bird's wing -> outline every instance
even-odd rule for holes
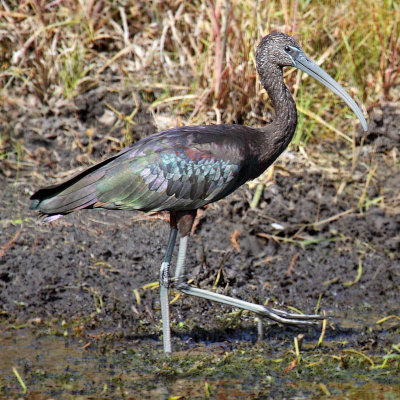
[[[201,133],[201,127],[179,128],[159,133],[140,141],[107,160],[89,168],[62,184],[39,190],[31,198],[33,202],[31,208],[36,209],[47,215],[51,220],[81,208],[98,208],[152,211],[169,210],[190,210],[217,200],[229,194],[247,180],[246,175],[243,171],[243,157],[238,139],[223,133],[228,128],[218,127],[204,127]]]
[[[238,179],[240,164],[226,157],[214,154],[210,145],[190,142],[185,144],[173,142],[167,138],[162,141],[158,140],[155,146],[151,143],[141,148],[134,157],[121,161],[117,160],[107,170],[96,186],[98,203],[93,205],[108,208],[139,209],[145,211],[176,210],[194,209],[223,197],[238,187]]]

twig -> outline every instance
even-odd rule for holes
[[[4,256],[6,252],[15,242],[21,233],[22,232],[22,228],[20,228],[16,233],[11,240],[2,246],[0,250],[0,258]]]
[[[297,253],[292,259],[290,263],[289,267],[285,275],[288,276],[290,276],[292,272],[294,266],[296,262],[300,255],[300,253]]]

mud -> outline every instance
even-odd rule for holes
[[[391,319],[381,325],[376,322],[389,315],[400,315],[400,176],[399,172],[400,124],[399,105],[390,104],[371,113],[370,134],[357,136],[355,153],[350,154],[348,147],[328,139],[322,146],[307,147],[307,153],[288,151],[278,161],[272,179],[265,185],[257,209],[249,208],[255,190],[246,185],[229,197],[201,211],[195,234],[191,237],[187,263],[188,277],[194,285],[262,304],[266,302],[275,307],[294,307],[306,313],[313,313],[320,299],[319,311],[323,310],[330,318],[325,340],[345,341],[348,346],[371,355],[385,354],[400,341],[398,320]],[[45,226],[29,209],[29,196],[38,188],[61,180],[80,167],[102,159],[105,155],[118,150],[127,135],[129,140],[136,140],[156,131],[145,104],[141,104],[132,127],[106,118],[106,102],[127,115],[132,112],[131,98],[126,94],[97,89],[71,103],[57,104],[57,112],[33,107],[29,110],[11,106],[7,111],[11,122],[3,127],[22,150],[2,163],[0,174],[2,190],[0,194],[0,312],[3,330],[23,324],[36,332],[46,330],[63,335],[65,325],[70,327],[70,335],[104,341],[121,341],[130,349],[150,345],[161,353],[158,291],[144,286],[156,281],[168,236],[168,224],[164,215],[146,215],[139,213],[97,211],[81,211]],[[174,349],[183,351],[222,344],[224,350],[231,351],[242,345],[253,345],[257,337],[254,316],[225,306],[181,295],[171,306]],[[281,326],[265,321],[264,343],[272,343],[286,352],[296,334],[306,333],[307,340],[317,341],[321,328],[300,329]],[[235,231],[238,238],[237,242],[231,238]]]

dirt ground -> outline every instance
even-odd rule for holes
[[[398,320],[392,319],[378,326],[375,322],[387,316],[400,314],[400,207],[399,186],[400,113],[398,105],[389,104],[370,113],[370,131],[368,135],[357,134],[355,149],[327,138],[323,149],[311,145],[304,151],[286,151],[278,161],[272,178],[266,184],[257,208],[249,208],[255,190],[246,185],[229,197],[201,211],[195,234],[191,237],[187,263],[188,277],[194,285],[262,304],[267,301],[274,307],[294,307],[306,313],[313,313],[320,298],[320,307],[329,317],[327,338],[347,341],[360,350],[369,353],[383,352],[399,341]],[[29,209],[29,196],[40,187],[60,181],[76,170],[117,150],[124,133],[122,124],[110,133],[110,124],[105,115],[105,102],[128,114],[132,100],[123,94],[94,90],[70,103],[59,104],[56,113],[32,105],[30,110],[11,106],[5,111],[13,123],[3,124],[3,130],[13,134],[24,150],[24,157],[3,161],[0,170],[1,187],[0,230],[0,311],[2,322],[8,325],[27,323],[32,326],[76,322],[76,333],[133,340],[136,344],[151,338],[161,350],[158,291],[144,286],[157,280],[168,236],[168,225],[163,215],[83,210],[46,225]],[[255,317],[247,313],[232,314],[236,309],[182,295],[172,306],[173,334],[174,346],[179,349],[222,342],[229,348],[241,341],[254,341],[256,337]],[[131,134],[134,140],[156,131],[146,105],[141,104]],[[265,322],[265,340],[296,335],[299,330]],[[320,328],[310,328],[309,335],[319,337]]]

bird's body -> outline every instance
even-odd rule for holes
[[[48,220],[53,220],[65,214],[84,208],[94,208],[151,211],[182,211],[193,210],[227,196],[247,181],[256,178],[280,155],[279,151],[263,153],[265,146],[264,142],[271,138],[267,132],[240,125],[209,125],[182,127],[163,131],[139,141],[115,155],[73,177],[62,184],[43,189],[35,193],[33,207],[40,206],[40,211],[48,216]],[[271,142],[267,149],[275,149]]]
[[[306,57],[295,40],[287,35],[275,32],[263,38],[257,49],[257,69],[262,84],[270,96],[276,111],[276,116],[272,123],[262,128],[254,128],[238,125],[220,125],[180,127],[161,132],[141,140],[104,161],[89,168],[61,184],[42,189],[33,194],[31,208],[39,211],[50,221],[79,209],[94,208],[151,211],[171,211],[171,230],[166,256],[160,271],[161,301],[163,319],[164,349],[167,353],[171,351],[169,332],[169,314],[167,293],[169,282],[169,266],[178,229],[181,236],[175,279],[177,288],[186,293],[250,310],[283,323],[296,324],[306,324],[322,318],[317,315],[296,315],[242,301],[187,285],[183,280],[187,240],[197,209],[227,196],[246,182],[257,177],[271,165],[287,146],[292,138],[297,124],[297,111],[292,96],[284,83],[282,70],[283,66],[295,66],[310,74],[344,99],[356,114],[366,131],[366,122],[359,108],[339,84]]]

